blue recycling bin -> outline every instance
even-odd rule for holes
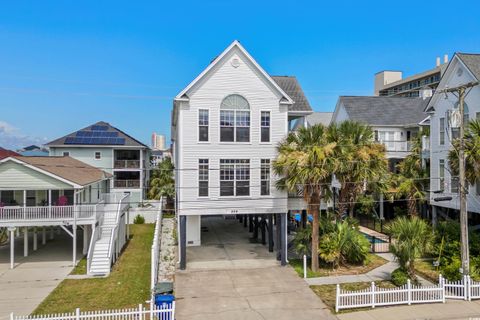
[[[175,296],[172,294],[156,294],[155,297],[155,304],[157,308],[162,309],[167,309],[171,308],[173,303],[175,300]],[[172,313],[159,313],[157,318],[155,319],[162,320],[174,320],[171,314]]]

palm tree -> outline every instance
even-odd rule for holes
[[[465,173],[466,179],[470,185],[474,185],[476,181],[480,179],[480,120],[470,120],[464,134],[465,158]],[[458,175],[459,170],[458,157],[457,151],[459,146],[459,141],[458,139],[452,142],[454,148],[449,153],[448,158],[450,165],[450,169],[453,175]]]
[[[150,186],[148,194],[149,199],[153,199],[158,200],[163,196],[170,200],[174,197],[175,193],[174,172],[173,173],[174,167],[169,157],[168,157],[158,164],[158,166],[152,171],[152,175],[150,181]]]
[[[381,144],[375,142],[373,138],[373,132],[369,126],[353,121],[345,121],[339,124],[333,124],[329,126],[328,140],[336,145],[334,156],[338,165],[335,171],[335,176],[341,185],[339,196],[338,216],[342,216],[345,212],[349,212],[350,217],[353,217],[353,210],[359,195],[366,191],[368,182],[369,191],[380,192],[384,190],[382,182],[386,177],[388,170],[388,163],[385,154],[385,147]]]
[[[273,163],[274,172],[281,178],[277,181],[277,188],[281,190],[287,190],[288,192],[301,193],[308,206],[308,211],[313,215],[311,243],[312,260],[311,264],[311,268],[314,272],[318,270],[318,253],[320,203],[325,197],[325,193],[331,180],[334,165],[332,156],[335,148],[335,143],[327,142],[327,128],[320,124],[306,128],[302,128],[295,132],[291,132],[277,148],[278,154],[277,158]]]
[[[418,135],[412,142],[412,147],[411,152],[403,161],[398,164],[399,174],[393,177],[393,185],[395,189],[395,198],[405,197],[407,200],[408,215],[412,216],[418,216],[418,203],[425,201],[425,191],[427,188],[429,182],[428,171],[422,166],[421,151],[421,135]]]
[[[414,266],[415,260],[420,258],[432,250],[433,242],[433,233],[427,222],[417,217],[398,217],[387,226],[387,230],[394,240],[390,247],[392,254],[394,254],[400,265],[408,274],[411,279],[415,279],[415,270]]]

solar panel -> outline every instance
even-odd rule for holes
[[[92,127],[91,125],[91,130],[94,131],[106,131],[108,130],[108,126],[100,125],[93,125]]]
[[[124,145],[126,140],[124,139],[126,138],[110,137],[67,137],[64,143],[66,144],[79,145]]]

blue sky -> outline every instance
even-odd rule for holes
[[[476,1],[463,1],[461,8],[450,1],[419,1],[403,2],[367,1],[132,1],[66,1],[4,1],[0,6],[0,146],[12,148],[53,139],[100,120],[107,121],[147,143],[153,131],[169,134],[170,114],[173,97],[208,65],[210,61],[235,39],[239,40],[253,56],[272,75],[297,75],[315,111],[332,111],[339,95],[372,95],[374,73],[384,69],[402,70],[407,75],[434,67],[436,57],[456,52],[480,52],[480,4]]]

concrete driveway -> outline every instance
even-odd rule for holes
[[[237,320],[248,320],[273,319],[271,320],[335,319],[327,308],[291,267],[273,267],[201,271],[203,270],[177,272],[175,288],[177,303],[176,320],[197,320],[204,319],[215,320],[220,319]]]
[[[15,259],[16,265],[14,269],[10,269],[9,256],[10,258],[9,245],[0,247],[0,320],[8,319],[11,312],[17,315],[29,315],[48,295],[72,270],[72,239],[62,231],[61,235],[55,234],[54,240],[48,240],[44,247],[39,240],[37,252],[32,250],[32,240],[30,237],[29,256],[23,258],[23,236],[16,239],[15,246],[15,251],[16,255]],[[82,257],[80,247],[77,251],[77,258]],[[77,242],[82,244],[80,236]]]
[[[259,243],[251,243],[248,239],[252,236],[244,226],[236,220],[226,220],[221,217],[203,217],[202,222],[202,247],[187,247],[187,271],[177,271],[175,282],[175,293],[177,301],[176,320],[198,320],[202,319],[215,320],[221,319],[236,320],[252,320],[263,319],[286,320],[294,319],[298,320],[307,319],[335,319],[325,305],[310,289],[304,280],[300,278],[290,266],[281,267],[276,259],[276,254],[268,252],[268,247]]]

